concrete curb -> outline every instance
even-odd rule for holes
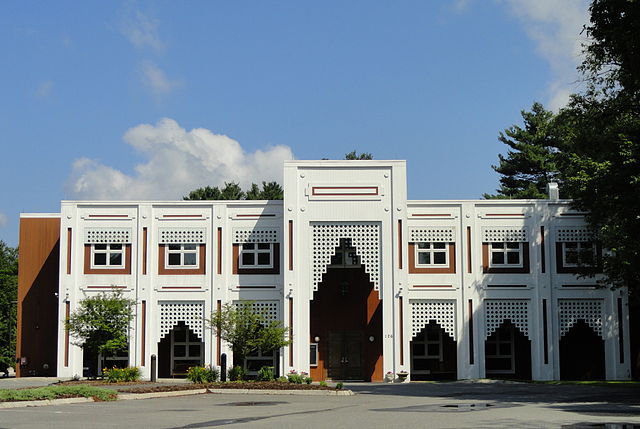
[[[78,397],[80,398],[67,398],[47,400],[20,401],[8,402],[0,402],[0,409],[22,408],[29,407],[37,407],[42,406],[57,405],[72,404],[81,403],[94,402],[93,398]]]

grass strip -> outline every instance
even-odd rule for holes
[[[66,398],[83,397],[93,398],[98,401],[112,401],[117,399],[117,392],[109,389],[100,388],[92,386],[47,386],[43,387],[17,390],[5,389],[0,389],[0,402],[19,401],[46,400]]]

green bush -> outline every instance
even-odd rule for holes
[[[138,381],[140,378],[140,370],[138,367],[134,367],[120,368],[114,367],[110,369],[104,368],[103,371],[103,375],[105,380],[110,383],[127,382]]]
[[[322,387],[327,387],[327,385],[326,381],[320,381],[319,384]]]
[[[288,381],[289,383],[298,384],[302,384],[304,380],[304,376],[297,373],[298,372],[292,371],[287,375]]]
[[[281,376],[276,379],[277,382],[285,383],[288,383],[288,378],[284,376]]]
[[[190,381],[197,384],[216,382],[219,377],[219,371],[215,368],[208,366],[196,366],[194,367],[190,367],[187,372],[186,378]]]
[[[304,379],[304,383],[308,384],[308,385],[312,383],[312,378],[310,377],[305,377]]]
[[[271,366],[262,366],[258,372],[256,380],[259,381],[273,381],[275,377],[274,374],[274,368]]]
[[[241,381],[245,379],[246,375],[246,373],[244,369],[240,366],[237,365],[233,367],[228,371],[228,377],[230,381]]]
[[[343,388],[343,384],[342,382],[338,382],[336,385],[336,389],[341,390]]]
[[[16,390],[10,389],[0,390],[0,402],[7,401],[23,401],[52,399],[74,397],[92,397],[97,400],[104,401],[109,401],[117,399],[117,392],[110,389],[101,388],[90,386],[48,386],[46,387]]]

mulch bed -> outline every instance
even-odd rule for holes
[[[335,390],[335,388],[310,384],[296,384],[280,382],[229,382],[227,383],[191,384],[169,385],[160,385],[126,388],[119,388],[118,391],[125,393],[140,393],[161,392],[172,391],[189,390],[205,388],[212,389],[249,389],[254,390],[258,389],[263,390]]]

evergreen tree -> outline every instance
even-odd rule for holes
[[[3,372],[6,368],[14,365],[15,361],[16,316],[17,314],[16,309],[18,274],[18,249],[8,246],[0,239],[0,372]]]
[[[224,188],[212,187],[208,186],[191,191],[188,196],[183,197],[184,200],[275,200],[282,200],[284,195],[283,189],[277,182],[273,181],[268,183],[263,181],[261,190],[257,184],[253,183],[249,189],[244,193],[238,183],[233,182],[225,183]]]
[[[520,111],[524,122],[524,127],[514,125],[499,133],[499,140],[509,147],[506,157],[499,153],[499,164],[491,167],[500,174],[500,187],[495,194],[484,194],[484,198],[517,198],[536,199],[547,198],[546,186],[550,182],[555,182],[559,180],[557,160],[559,141],[554,135],[554,116],[552,112],[545,110],[541,103],[532,104],[531,111]]]
[[[359,154],[357,154],[355,150],[346,154],[345,155],[345,160],[373,160],[373,155],[370,153],[363,152]]]

